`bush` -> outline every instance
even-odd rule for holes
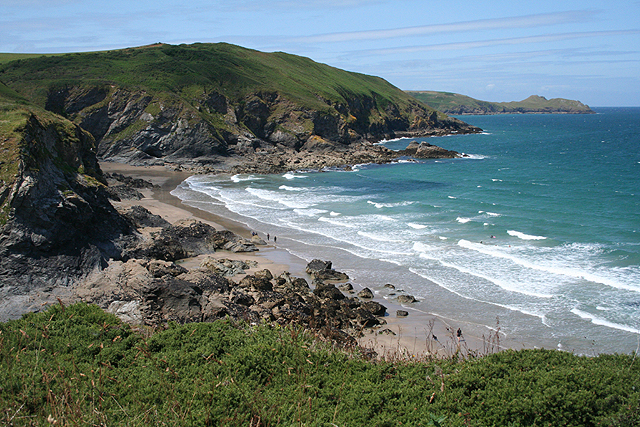
[[[338,350],[295,327],[281,327],[268,324],[253,326],[222,320],[213,323],[173,324],[145,339],[119,320],[94,306],[79,304],[67,307],[55,306],[42,313],[28,315],[19,320],[0,324],[0,420],[7,425],[91,425],[173,425],[268,426],[272,425],[337,426],[355,425],[476,426],[638,425],[639,416],[640,371],[632,356],[610,355],[589,358],[556,351],[535,350],[507,351],[472,360],[437,360],[388,363],[365,360],[355,351]]]

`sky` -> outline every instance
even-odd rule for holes
[[[640,106],[640,0],[493,1],[439,0],[238,0],[215,1],[194,0],[0,0],[0,53],[56,53],[104,50],[139,46],[160,42],[172,44],[226,42],[266,52],[281,51],[308,57],[316,61],[351,71],[379,76],[403,90],[433,90],[459,93],[487,101],[517,101],[534,94],[552,98],[575,99],[591,106]]]

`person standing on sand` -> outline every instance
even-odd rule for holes
[[[276,235],[275,237],[274,235],[274,245],[276,243],[277,239]]]
[[[271,234],[267,233],[267,238],[268,242],[270,239],[270,235]]]

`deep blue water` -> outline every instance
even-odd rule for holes
[[[187,203],[243,222],[256,231],[278,236],[278,242],[292,253],[306,259],[318,258],[331,259],[337,269],[348,272],[354,280],[383,294],[383,285],[391,282],[422,299],[416,308],[479,328],[492,328],[499,317],[501,329],[512,338],[533,345],[564,348],[578,352],[629,352],[637,349],[640,330],[640,108],[602,108],[594,115],[519,115],[465,116],[460,118],[485,130],[484,134],[430,138],[428,142],[468,154],[468,158],[360,166],[351,171],[300,172],[277,176],[199,176],[188,179],[173,192]],[[386,141],[388,148],[403,149],[411,140]]]

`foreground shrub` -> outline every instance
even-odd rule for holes
[[[68,307],[56,306],[43,313],[29,315],[20,320],[0,324],[0,423],[7,425],[171,425],[270,426],[275,425],[326,426],[467,425],[478,426],[639,425],[640,368],[632,356],[605,355],[594,358],[578,357],[567,353],[540,350],[508,351],[468,361],[438,360],[387,363],[367,361],[355,351],[342,351],[315,340],[312,334],[292,327],[238,325],[228,320],[211,323],[175,324],[146,338],[94,306],[79,304]]]

